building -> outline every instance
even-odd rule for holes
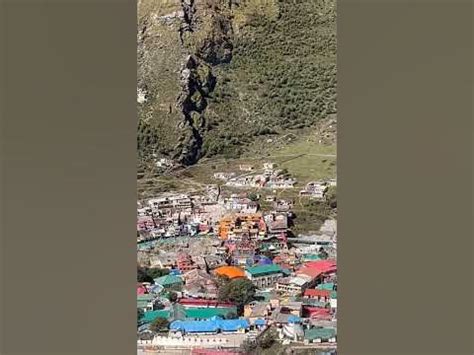
[[[158,278],[154,279],[155,284],[160,285],[164,288],[166,289],[175,288],[179,288],[183,286],[183,281],[181,277],[169,274]]]
[[[186,308],[231,308],[235,310],[235,305],[232,303],[226,302],[222,302],[215,300],[204,299],[186,298],[182,298],[177,302],[181,305]]]
[[[206,272],[204,270],[194,269],[183,274],[182,276],[185,282],[183,289],[183,294],[188,297],[199,298],[213,299],[217,298],[217,286],[215,280]]]
[[[282,268],[278,265],[273,264],[269,265],[262,265],[249,268],[245,272],[245,273],[249,279],[253,282],[256,287],[260,288],[273,287],[276,283],[284,274]]]
[[[245,164],[241,164],[239,167],[239,168],[241,171],[245,171],[249,172],[254,170],[254,167],[251,165]]]
[[[295,187],[297,181],[296,180],[291,178],[271,177],[267,183],[265,187],[279,189],[290,188],[294,188],[294,185]]]
[[[157,227],[156,226],[155,221],[154,221],[152,216],[144,215],[146,216],[139,216],[137,220],[137,231],[147,231],[152,230]]]
[[[263,164],[264,171],[265,170],[272,171],[276,168],[276,164],[275,163],[267,162]]]
[[[310,283],[311,283],[312,279],[311,277],[304,275],[300,275],[302,276],[281,278],[276,285],[276,289],[281,292],[293,295],[301,294]]]
[[[137,307],[138,309],[142,309],[144,312],[153,310],[154,306],[154,304],[155,296],[151,294],[139,294],[141,295],[137,295]]]
[[[182,321],[178,320],[171,323],[170,328],[171,332],[190,333],[215,334],[219,332],[224,333],[243,333],[247,331],[250,327],[250,322],[246,319],[230,319],[226,320],[222,319],[212,319],[214,320],[198,321]]]
[[[219,173],[214,173],[214,178],[217,179],[226,181],[234,177],[235,177],[236,174],[233,172],[217,172]]]
[[[234,316],[237,316],[237,310],[235,306],[229,307],[210,307],[192,308],[186,307],[184,310],[184,317],[188,320],[206,320],[217,317],[226,318]]]
[[[185,253],[179,253],[177,259],[177,268],[182,272],[186,272],[197,268],[197,266],[193,261],[192,257],[189,254]]]
[[[296,271],[296,275],[307,275],[311,277],[315,283],[324,282],[326,278],[334,277],[337,271],[337,263],[333,260],[321,260],[319,261],[314,261],[305,263],[301,268]]]
[[[282,213],[274,214],[267,216],[266,223],[268,228],[267,235],[271,237],[272,236],[286,238],[288,230],[288,218],[286,214]]]
[[[248,318],[251,322],[253,322],[258,319],[265,318],[269,315],[271,308],[270,309],[270,304],[266,302],[258,302],[254,301],[244,306],[244,317]]]
[[[232,279],[246,277],[246,275],[243,269],[239,267],[233,266],[223,266],[218,268],[213,272],[217,275],[228,277],[230,279]]]
[[[265,234],[266,232],[266,226],[261,213],[240,213],[224,216],[219,222],[218,233],[221,240],[231,239],[238,240],[246,233],[251,238],[256,238]]]
[[[171,311],[168,309],[163,309],[161,310],[157,310],[144,312],[143,316],[140,320],[142,324],[146,324],[151,323],[156,319],[159,318],[166,319],[170,319],[171,315]]]
[[[325,302],[329,302],[331,297],[331,291],[325,290],[312,289],[308,289],[304,291],[304,297],[318,300],[319,301]]]
[[[326,182],[322,181],[314,182],[314,181],[308,183],[303,190],[300,191],[300,196],[310,196],[310,197],[322,199],[325,195],[328,190],[328,185]]]
[[[173,195],[162,197],[150,199],[148,202],[149,207],[151,207],[154,212],[174,210],[175,211],[184,211],[192,209],[192,204],[191,200],[189,196],[182,194],[178,195]]]
[[[332,343],[336,342],[336,330],[335,328],[313,327],[315,328],[306,329],[304,332],[304,340],[305,344],[314,343],[328,342]]]

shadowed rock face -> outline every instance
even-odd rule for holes
[[[310,126],[320,119],[335,112],[335,0],[300,0],[291,6],[284,0],[139,0],[138,5],[137,58],[138,146],[139,158],[145,160],[153,154],[170,158],[183,165],[193,165],[204,156],[237,154],[260,135],[283,133],[288,129]]]
[[[154,67],[153,60],[161,61],[153,54],[166,46],[164,35],[167,34],[172,46],[176,47],[172,54],[181,65],[176,76],[179,87],[174,86],[176,98],[174,103],[168,110],[169,120],[174,120],[176,129],[166,133],[176,137],[176,141],[169,152],[173,159],[184,165],[195,164],[202,157],[203,132],[206,127],[205,111],[208,105],[208,98],[216,87],[217,79],[213,72],[213,67],[223,63],[230,63],[232,56],[232,25],[228,10],[230,5],[230,1],[212,0],[201,1],[195,0],[180,0],[175,7],[175,11],[169,14],[147,13],[139,20],[138,43],[138,84],[140,92],[143,96],[150,92],[150,81],[155,80],[160,81],[159,74]],[[152,115],[157,112],[155,107],[148,107],[148,113]],[[160,88],[156,88],[155,96],[159,101]],[[176,32],[180,42],[176,42],[176,36],[171,32]],[[158,137],[156,145],[161,145]],[[166,52],[162,52],[161,56],[166,56]],[[156,67],[163,69],[163,64]],[[151,132],[155,134],[159,136],[158,132]],[[140,103],[144,103],[143,98]]]

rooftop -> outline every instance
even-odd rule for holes
[[[328,328],[317,327],[309,329],[308,329],[304,331],[304,338],[309,340],[313,340],[318,339],[327,340],[336,336],[336,330],[333,328]]]
[[[231,279],[241,277],[245,277],[245,273],[241,268],[233,266],[223,266],[216,269],[215,272],[218,275],[226,276]]]
[[[252,277],[256,277],[265,275],[267,274],[282,273],[282,269],[279,265],[273,264],[269,264],[271,265],[261,265],[253,267],[247,268],[247,272],[251,274]]]
[[[215,317],[222,316],[220,317],[225,317],[232,313],[237,313],[235,307],[211,307],[207,308],[189,308],[184,310],[184,314],[186,318],[197,319],[209,319]]]
[[[213,320],[199,321],[175,321],[170,324],[170,329],[177,331],[184,331],[189,333],[196,332],[215,332],[219,330],[224,331],[235,331],[241,329],[247,329],[250,325],[247,319],[233,319],[229,320],[217,319],[211,319]]]
[[[173,285],[183,283],[181,277],[169,274],[158,278],[156,279],[154,279],[155,284],[158,284],[164,286],[164,287]]]
[[[169,310],[158,310],[154,311],[151,311],[145,312],[142,318],[141,319],[142,322],[146,323],[150,323],[154,321],[154,320],[158,318],[162,318],[166,319],[170,317],[171,314]]]

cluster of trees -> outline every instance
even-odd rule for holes
[[[169,325],[169,321],[163,318],[156,318],[150,325],[149,329],[154,333],[165,332],[168,330]]]
[[[263,350],[271,348],[275,343],[277,336],[275,329],[269,329],[261,336],[255,341],[247,339],[242,343],[241,348],[245,354],[260,354]]]
[[[167,269],[155,268],[149,268],[137,266],[137,282],[146,282],[153,283],[153,280],[159,277],[169,274],[169,270]]]
[[[243,312],[244,305],[249,303],[255,299],[256,289],[253,283],[249,280],[245,278],[230,279],[223,276],[219,276],[217,281],[218,287],[218,297],[219,301],[230,302],[235,303],[240,314]]]

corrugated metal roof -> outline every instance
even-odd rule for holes
[[[282,272],[282,268],[279,265],[273,264],[269,265],[261,265],[253,267],[248,268],[247,270],[253,277],[268,274],[280,272]]]
[[[310,340],[322,339],[323,340],[328,340],[336,336],[336,329],[332,328],[324,328],[314,327],[316,328],[312,328],[305,330],[304,334],[304,338]]]
[[[158,318],[162,318],[166,319],[170,317],[170,311],[168,310],[155,310],[157,311],[152,311],[144,312],[144,314],[141,320],[144,323],[150,323],[154,321],[154,320]]]
[[[170,329],[175,331],[196,332],[215,332],[219,330],[224,331],[236,331],[240,329],[247,329],[250,325],[247,319],[235,319],[231,320],[215,319],[210,320],[202,321],[175,321],[170,324]]]
[[[185,309],[184,312],[186,318],[199,319],[206,319],[218,316],[222,316],[225,317],[231,313],[236,313],[236,307],[210,307],[208,308],[193,308]]]

